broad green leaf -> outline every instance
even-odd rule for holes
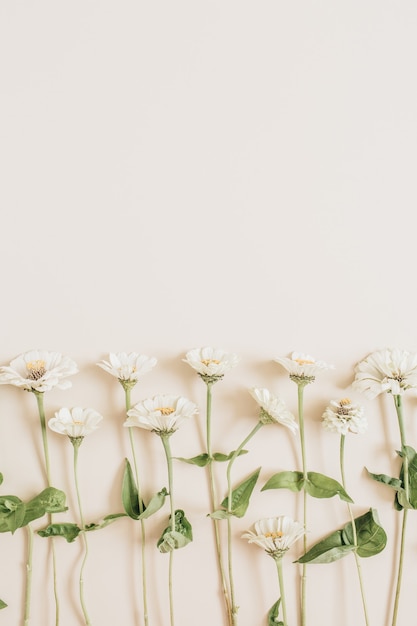
[[[272,476],[262,488],[261,491],[272,489],[287,488],[294,492],[297,492],[302,490],[304,486],[304,482],[303,473],[296,471],[284,471],[276,474]]]
[[[25,505],[18,497],[10,495],[12,496],[4,496],[0,497],[0,532],[10,532],[13,534],[16,530],[22,526],[25,514]]]
[[[301,557],[299,558],[297,562],[302,563],[329,563],[340,559],[350,552],[354,550],[354,545],[346,545],[343,540],[342,531],[338,529],[316,544]]]
[[[408,484],[409,492],[407,501],[405,493],[404,476],[404,460],[400,472],[400,479],[403,486],[403,490],[397,490],[397,500],[400,507],[406,508],[417,509],[417,453],[411,446],[405,446],[401,452],[397,452],[402,459],[407,455],[408,463]]]
[[[305,489],[309,495],[318,498],[330,498],[338,494],[341,500],[352,503],[353,501],[340,483],[333,479],[317,472],[308,472],[307,474],[308,478],[305,485]]]
[[[175,530],[173,530],[171,525],[165,528],[160,538],[157,543],[157,546],[161,552],[169,552],[175,549],[182,548],[193,540],[191,525],[185,516],[184,511],[182,510],[175,510]]]
[[[128,459],[126,459],[125,467],[122,484],[122,501],[124,510],[129,517],[136,520],[139,519],[140,511],[137,486],[135,481],[130,463]]]
[[[82,532],[80,527],[79,527],[74,523],[57,523],[49,525],[45,528],[38,531],[38,535],[45,538],[60,536],[65,538],[68,543],[73,542],[78,536]]]
[[[359,517],[355,518],[355,523],[357,538],[357,552],[358,556],[365,558],[373,556],[379,553],[385,548],[387,541],[387,537],[384,529],[380,526],[377,511],[371,508],[367,513]],[[347,523],[342,532],[344,542],[352,545],[354,542],[352,527],[352,523]]]
[[[213,453],[213,459],[218,462],[224,462],[228,461],[234,456],[236,451],[233,451],[228,454],[226,454],[218,452]],[[248,450],[242,449],[237,456],[240,456],[248,453]]]
[[[88,532],[90,531],[94,531],[102,529],[111,524],[121,517],[127,517],[126,513],[120,513],[116,514],[110,514],[106,516],[100,521],[97,523],[90,523],[85,526],[84,530]]]
[[[278,599],[271,608],[269,612],[268,613],[268,626],[284,626],[284,622],[278,620],[279,612],[279,607],[282,599]]]
[[[7,607],[8,606],[4,601],[0,599],[0,609],[3,609]]]
[[[138,519],[146,519],[148,518],[160,509],[161,509],[164,504],[166,496],[169,495],[165,487],[152,497],[148,505],[145,507],[143,512],[138,517]]]
[[[374,480],[390,487],[397,491],[403,490],[402,485],[402,481],[397,478],[391,477],[385,474],[377,474],[370,472],[366,467],[365,469],[369,476]]]
[[[191,458],[177,457],[173,457],[177,460],[179,460],[186,463],[195,465],[201,467],[205,467],[210,461],[209,455],[206,453],[204,453],[197,456]]]
[[[228,512],[239,518],[243,517],[248,507],[250,498],[257,481],[261,468],[258,468],[250,477],[241,483],[232,491],[230,509],[229,506],[228,497],[225,498],[221,504]]]
[[[66,500],[66,496],[64,492],[49,486],[26,504],[24,520],[23,521],[22,526],[24,526],[36,519],[40,518],[47,513],[55,513],[67,511],[65,504]]]
[[[0,486],[3,482],[3,475],[4,474],[0,473]],[[2,608],[1,606],[0,608]]]

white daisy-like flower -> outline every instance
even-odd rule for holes
[[[140,427],[154,432],[159,435],[169,435],[176,431],[181,423],[198,413],[197,406],[189,400],[180,396],[166,395],[158,395],[151,398],[147,399],[137,404],[127,412],[128,417],[124,423],[124,427]]]
[[[129,383],[132,385],[136,384],[139,378],[153,369],[157,362],[156,358],[143,355],[133,352],[130,353],[121,352],[117,353],[109,353],[109,361],[103,360],[96,364],[107,372],[118,379],[122,383]]]
[[[352,403],[349,398],[345,398],[337,402],[332,400],[324,412],[322,418],[322,425],[324,429],[344,435],[350,433],[360,434],[366,432],[368,427],[368,423],[364,413],[364,409],[362,405]]]
[[[404,350],[396,349],[384,349],[372,353],[358,364],[355,368],[355,379],[352,386],[358,391],[362,392],[370,398],[374,398],[382,393],[389,393],[393,395],[401,395],[408,390],[417,388],[417,353],[412,353]]]
[[[308,354],[303,353],[293,352],[290,357],[276,357],[274,360],[285,368],[289,373],[290,378],[297,381],[313,382],[317,374],[322,371],[330,369],[334,369],[334,366],[318,360]]]
[[[253,387],[249,392],[261,408],[260,421],[265,424],[272,423],[279,423],[289,428],[295,435],[298,429],[298,425],[292,413],[287,408],[284,401],[277,395],[272,394],[267,388],[257,388]]]
[[[57,352],[51,352],[40,350],[34,350],[22,354],[16,358],[12,360],[9,366],[0,367],[0,384],[11,384],[32,392],[42,393],[50,390],[55,387],[61,389],[65,389],[71,387],[72,383],[66,378],[78,372],[78,368],[75,362],[71,359]]]
[[[236,354],[227,352],[223,350],[210,347],[204,347],[191,350],[187,352],[186,357],[183,361],[189,364],[199,375],[205,382],[215,382],[223,377],[226,372],[230,370],[238,364],[239,358]]]
[[[66,435],[71,439],[75,439],[82,438],[99,428],[99,424],[103,418],[98,412],[90,408],[83,408],[79,407],[69,408],[64,407],[55,413],[55,416],[48,421],[48,425],[50,429],[62,435]]]
[[[287,516],[282,516],[266,518],[260,520],[255,523],[252,530],[243,534],[242,538],[247,539],[249,543],[253,543],[264,549],[267,553],[275,559],[281,558],[297,540],[305,534],[304,526],[300,523]]]

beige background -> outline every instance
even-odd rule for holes
[[[130,452],[123,424],[123,389],[94,364],[110,351],[138,351],[158,358],[158,365],[132,393],[135,401],[161,391],[185,395],[199,404],[201,415],[172,438],[174,455],[191,456],[203,450],[205,391],[203,383],[181,360],[188,349],[208,344],[239,353],[241,364],[214,389],[215,448],[226,452],[239,444],[256,422],[257,409],[246,388],[256,384],[281,393],[295,412],[296,389],[272,358],[296,349],[333,363],[337,369],[322,376],[306,393],[309,468],[338,477],[338,437],[322,431],[319,418],[329,400],[346,395],[355,363],[371,351],[390,345],[417,351],[415,257],[416,86],[415,77],[417,6],[412,0],[355,2],[209,1],[133,2],[129,0],[3,1],[0,5],[0,124],[2,316],[1,364],[32,348],[62,351],[76,360],[80,369],[69,391],[53,391],[45,397],[48,416],[61,406],[92,406],[106,417],[101,430],[83,443],[79,457],[85,516],[92,521],[119,509],[123,459]],[[390,625],[399,516],[393,511],[391,494],[365,477],[364,465],[377,472],[396,473],[399,438],[392,402],[366,402],[370,434],[347,441],[348,482],[358,514],[376,506],[389,536],[386,552],[362,563],[372,624]],[[195,542],[175,555],[175,601],[178,626],[223,624],[204,470],[175,464],[176,506],[185,509],[194,527]],[[90,556],[86,573],[86,596],[94,625],[140,625],[139,528],[125,520],[90,536]],[[239,626],[260,626],[278,594],[274,563],[239,535],[262,515],[301,515],[301,503],[294,494],[257,489],[246,517],[234,523]],[[28,498],[44,487],[41,442],[34,396],[4,386],[0,389],[1,492]],[[363,620],[353,560],[348,558],[336,564],[310,567],[308,594],[309,626],[350,626]],[[299,448],[288,432],[273,426],[260,432],[233,470],[237,482],[262,465],[259,487],[277,470],[299,468]],[[10,606],[0,613],[0,624],[21,624],[26,531],[1,536],[0,595]],[[166,508],[148,524],[151,626],[168,624],[167,559],[153,546],[166,522]],[[82,625],[76,592],[81,545],[58,544],[62,626]],[[36,541],[31,626],[48,626],[54,623],[47,543]],[[137,432],[148,495],[166,484],[163,448],[153,434]],[[311,542],[348,520],[343,502],[310,500]],[[70,443],[51,432],[52,469],[56,486],[65,489],[75,518]],[[405,624],[414,604],[417,543],[411,522],[399,626]],[[298,569],[290,562],[301,553],[295,546],[285,564],[290,623],[296,625]],[[406,402],[408,441],[417,446],[416,402]],[[224,490],[225,466],[217,466],[219,489]]]

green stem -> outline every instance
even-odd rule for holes
[[[208,460],[208,470],[210,487],[211,513],[216,509],[218,500],[217,495],[214,474],[212,451],[211,430],[212,385],[212,383],[207,382],[206,417],[206,441]],[[229,626],[232,624],[232,619],[229,592],[228,591],[221,547],[219,527],[219,520],[213,519],[213,525],[215,538],[216,554],[223,594]]]
[[[279,584],[281,602],[283,617],[283,625],[288,626],[287,615],[284,584],[283,577],[282,558],[278,558],[274,560],[276,561]]]
[[[366,626],[369,626],[369,620],[364,588],[361,566],[359,557],[357,553],[357,549],[358,545],[356,525],[351,506],[347,502],[347,506],[351,522],[352,528],[354,547],[354,554],[358,576],[363,607]],[[343,487],[346,492],[346,485],[344,465],[345,437],[342,433],[340,443],[340,469]]]
[[[148,612],[147,589],[146,547],[146,537],[145,522],[142,518],[140,521],[141,533],[141,552],[142,574],[142,596],[144,616],[144,622],[145,626],[148,626]],[[128,428],[131,449],[134,465],[136,484],[137,488],[139,513],[142,514],[144,509],[143,504],[143,500],[141,495],[141,491],[137,458],[134,442],[133,433],[133,427]],[[131,409],[131,387],[127,385],[123,385],[125,392],[125,401],[126,413]]]
[[[167,462],[168,478],[168,484],[170,503],[170,509],[171,531],[175,533],[175,511],[173,493],[173,478],[172,457],[169,439],[171,434],[161,434],[161,439],[163,444]],[[174,626],[174,614],[173,591],[173,550],[171,550],[169,554],[169,579],[168,583],[169,589],[170,619],[171,626]]]
[[[45,464],[45,468],[48,488],[51,486],[51,481],[50,462],[48,441],[44,405],[43,392],[33,391],[37,401],[38,411],[40,420]],[[60,613],[57,583],[57,569],[55,545],[54,538],[51,538],[51,545],[53,568],[53,585],[55,605],[55,625],[59,626],[59,617]],[[53,518],[52,514],[48,514],[48,523],[53,524]]]
[[[303,381],[297,383],[298,391],[298,409],[299,427],[302,462],[302,469],[304,480],[307,480],[307,468],[305,442],[304,413],[304,388],[307,383]],[[301,625],[306,626],[306,593],[307,571],[307,564],[304,563],[302,568],[301,591]],[[305,489],[303,491],[303,519],[304,529],[307,530],[307,493]],[[303,539],[304,549],[305,554],[307,551],[307,536],[305,532]]]
[[[231,522],[232,502],[231,470],[234,462],[244,447],[263,425],[263,424],[260,420],[249,434],[235,451],[230,460],[227,467],[227,486],[228,490],[227,503],[227,510],[229,514],[227,521],[227,527],[228,531],[227,535],[228,547],[228,567],[229,579],[230,597],[232,622],[233,626],[236,626],[237,622],[237,617],[238,607],[235,602],[235,598],[232,555],[232,535]]]
[[[403,480],[406,500],[409,501],[409,482],[408,459],[406,452],[406,440],[403,414],[402,395],[394,395],[393,397],[397,414],[401,441],[401,450],[404,455],[403,458]],[[392,626],[396,626],[399,606],[404,561],[407,519],[408,509],[404,507],[403,514],[400,548],[400,551],[395,598],[393,613]]]
[[[78,479],[78,452],[83,438],[74,438],[70,440],[73,442],[74,456],[74,478],[78,505],[84,544],[84,556],[80,570],[79,585],[80,601],[86,624],[86,626],[91,626],[91,623],[86,606],[84,592],[84,570],[88,556],[88,544],[82,507]]]
[[[27,562],[26,588],[25,595],[25,603],[24,622],[24,626],[28,626],[30,619],[30,606],[31,600],[32,578],[33,549],[33,539],[34,533],[31,524],[27,524],[27,529],[28,539]]]

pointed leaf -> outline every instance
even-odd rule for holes
[[[50,524],[45,528],[38,531],[38,535],[45,538],[60,536],[65,538],[68,543],[73,542],[78,536],[82,532],[80,528],[74,523],[58,523],[54,524]]]
[[[218,519],[218,520],[230,518],[232,514],[227,512],[226,510],[219,510],[213,512],[208,515],[210,517],[213,519]]]
[[[185,516],[184,511],[180,510],[175,510],[175,530],[173,530],[171,525],[165,528],[157,544],[158,549],[162,552],[169,552],[175,549],[182,548],[192,541],[193,538],[191,525]]]
[[[345,545],[341,530],[337,530],[329,535],[325,538],[317,543],[300,558],[295,562],[304,563],[329,563],[340,559],[350,552],[354,549],[354,545]]]
[[[398,490],[396,497],[400,506],[406,508],[417,509],[417,453],[411,446],[405,446],[401,452],[398,452],[399,456],[403,458],[406,456],[408,460],[408,486],[409,492],[407,501],[405,492],[405,488],[401,491]],[[404,461],[400,471],[400,480],[404,488]]]
[[[305,485],[305,489],[309,495],[318,498],[330,498],[338,494],[341,500],[352,503],[353,501],[340,483],[333,479],[317,472],[308,472],[308,478]]]
[[[233,451],[228,454],[221,453],[216,451],[213,455],[213,459],[218,462],[224,462],[228,461],[234,456],[236,451]],[[248,453],[248,450],[242,449],[238,454],[237,456],[240,456]]]
[[[210,461],[209,455],[207,453],[203,453],[199,455],[191,458],[177,457],[173,457],[177,460],[179,460],[186,463],[195,465],[201,467],[207,466]]]
[[[47,513],[55,513],[67,511],[66,502],[66,496],[64,492],[49,486],[26,504],[24,520],[23,519],[22,526],[24,526],[36,519],[40,518]]]
[[[165,487],[152,497],[148,505],[144,510],[138,517],[139,520],[148,518],[156,512],[161,509],[164,504],[166,496],[169,495]]]
[[[281,602],[281,599],[278,599],[271,608],[269,612],[268,613],[268,626],[284,626],[284,622],[278,620],[279,612],[279,606]]]
[[[139,517],[140,511],[137,486],[135,481],[130,463],[128,459],[126,459],[125,467],[122,484],[122,501],[125,512],[131,518],[137,520]]]
[[[276,474],[272,476],[262,488],[261,491],[272,489],[287,488],[294,492],[298,492],[302,490],[304,486],[304,480],[302,472],[294,471],[284,471]]]
[[[221,506],[228,510],[228,512],[239,518],[243,517],[248,507],[250,498],[257,481],[261,468],[258,468],[250,477],[238,485],[232,492],[230,510],[229,507],[228,497],[225,498],[221,504]]]
[[[16,496],[11,495],[9,496],[4,496],[0,497],[0,532],[10,532],[13,534],[16,530],[22,526],[25,514],[25,504]]]
[[[355,518],[355,523],[357,538],[357,552],[358,556],[365,558],[373,556],[381,552],[386,547],[387,537],[385,531],[380,525],[377,510],[371,508],[368,512],[361,516]],[[342,531],[344,542],[353,545],[354,541],[352,527],[352,523],[347,523]]]
[[[0,473],[0,486],[3,482],[3,475],[4,474]],[[1,606],[0,608],[2,608]]]
[[[0,609],[6,608],[8,606],[4,601],[0,599]]]

